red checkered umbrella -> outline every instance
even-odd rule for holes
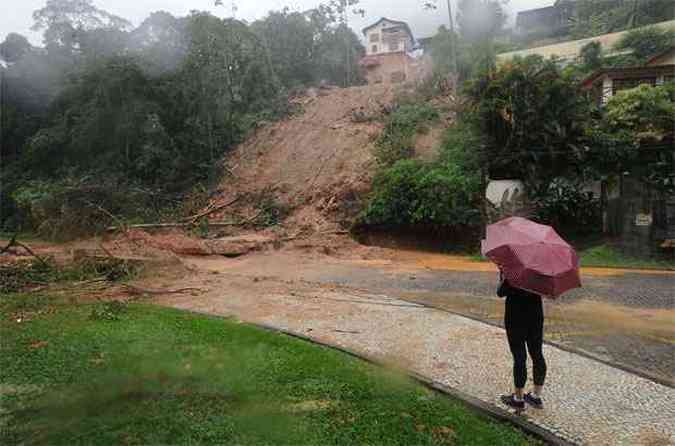
[[[488,226],[486,239],[482,241],[482,254],[500,267],[510,284],[515,287],[531,291],[544,296],[555,298],[572,289],[581,287],[579,272],[579,259],[574,249],[549,226],[538,224],[527,219],[518,217],[512,217]]]

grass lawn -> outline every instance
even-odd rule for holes
[[[0,294],[0,444],[177,444],[296,445],[505,445],[538,444],[516,429],[478,415],[459,402],[438,395],[397,374],[363,362],[342,353],[235,322],[146,305],[70,304],[45,295]]]
[[[598,267],[615,268],[638,269],[671,270],[675,270],[675,261],[669,261],[645,259],[636,258],[625,255],[614,248],[604,244],[597,246],[579,250],[578,251],[582,267]],[[474,261],[485,262],[490,261],[479,254],[473,254],[468,257]]]
[[[675,269],[675,261],[664,261],[645,259],[634,258],[623,254],[611,247],[606,245],[602,245],[586,249],[580,252],[581,265],[588,267],[603,267],[626,268],[651,269]]]

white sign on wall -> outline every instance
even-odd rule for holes
[[[635,225],[638,226],[651,226],[653,222],[653,219],[651,214],[637,214],[635,218]]]

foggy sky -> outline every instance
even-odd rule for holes
[[[366,17],[350,16],[351,26],[360,34],[362,28],[383,16],[408,22],[411,26],[416,37],[426,37],[434,34],[438,26],[449,23],[445,0],[438,0],[440,8],[434,11],[425,11],[422,7],[424,0],[362,0],[360,7],[366,10]],[[176,16],[184,16],[191,10],[207,10],[220,17],[232,17],[231,0],[223,0],[224,6],[214,7],[214,0],[93,0],[97,7],[130,20],[134,26],[139,25],[151,12],[164,10]],[[29,38],[34,45],[40,45],[42,40],[41,35],[30,30],[33,23],[32,12],[46,5],[46,0],[0,0],[0,41],[4,40],[6,35],[11,32],[17,32]],[[269,10],[278,10],[288,5],[292,10],[306,10],[319,4],[322,0],[235,0],[238,10],[236,14],[237,18],[253,21],[264,16]],[[510,0],[508,7],[512,22],[516,11],[553,5],[554,0]],[[455,5],[457,0],[452,0]]]

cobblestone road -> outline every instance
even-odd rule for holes
[[[675,325],[671,322],[666,334],[654,333],[650,320],[656,312],[664,319],[675,317],[675,275],[629,273],[618,276],[584,276],[582,289],[572,291],[550,306],[557,310],[558,319],[547,318],[546,339],[620,366],[625,366],[671,384],[675,383]],[[488,272],[436,271],[424,271],[416,273],[390,271],[385,273],[371,267],[355,267],[347,265],[328,269],[318,276],[319,280],[343,286],[349,286],[393,295],[501,325],[503,304],[495,295],[496,275]],[[602,303],[603,307],[591,308],[587,317],[576,320],[583,308],[573,306],[585,302]]]
[[[491,297],[495,295],[497,275],[487,272],[447,271],[427,271],[423,274],[373,274],[373,268],[348,268],[344,276],[338,269],[322,276],[325,280],[346,285],[375,289],[389,289],[394,288],[406,291],[437,291],[466,294],[478,297]],[[571,291],[565,295],[563,301],[568,302],[584,299],[641,308],[656,308],[671,309],[675,308],[675,274],[628,273],[615,276],[583,276],[583,288]],[[409,280],[413,275],[415,280]]]

